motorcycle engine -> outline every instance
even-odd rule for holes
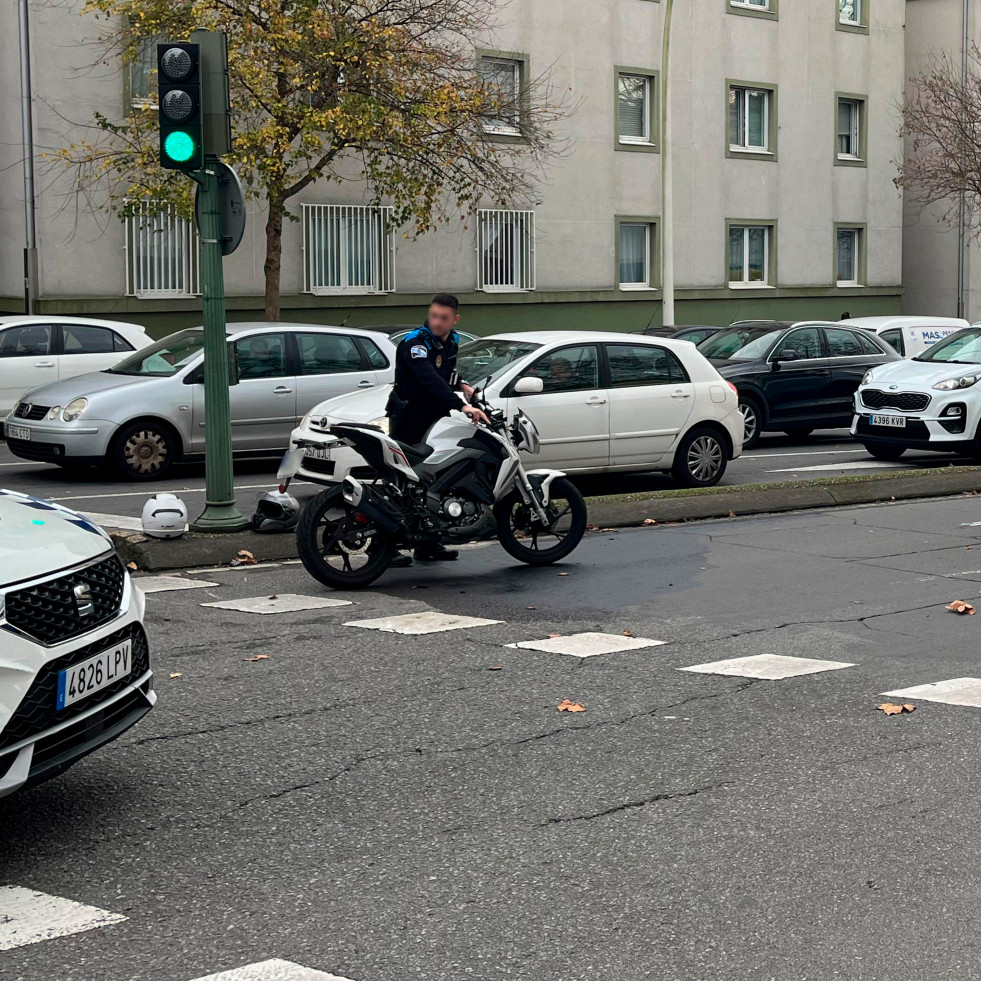
[[[452,525],[464,527],[474,523],[481,515],[481,508],[477,503],[459,495],[449,495],[442,498],[440,509],[440,516]]]

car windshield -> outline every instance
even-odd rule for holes
[[[940,341],[935,344],[913,360],[925,362],[936,362],[974,364],[981,364],[981,329],[973,327],[959,331]]]
[[[204,339],[203,330],[185,330],[169,336],[123,360],[108,371],[111,373],[138,376],[172,376],[182,369],[201,352]]]
[[[771,326],[757,326],[755,327],[736,327],[718,331],[697,345],[698,349],[703,356],[710,359],[755,360],[764,357],[786,328],[782,327],[775,329]]]
[[[506,340],[478,339],[463,345],[460,349],[457,364],[460,377],[473,384],[484,386],[494,381],[514,362],[541,347],[539,343]]]

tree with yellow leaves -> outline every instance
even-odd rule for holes
[[[477,46],[493,27],[500,0],[87,0],[83,11],[106,22],[102,42],[129,63],[153,40],[184,41],[195,28],[225,32],[228,47],[234,148],[227,161],[236,167],[250,195],[266,203],[265,316],[279,320],[283,221],[291,218],[290,201],[316,181],[362,180],[372,201],[392,207],[392,222],[416,236],[472,212],[482,201],[504,208],[530,202],[550,160],[564,150],[551,128],[570,110],[564,96],[554,97],[548,74],[512,88],[478,65]],[[98,136],[63,149],[57,156],[72,170],[77,192],[124,216],[145,200],[188,212],[193,184],[185,176],[159,168],[156,109],[147,106],[120,120],[97,113],[92,123]]]

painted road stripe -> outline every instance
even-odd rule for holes
[[[892,469],[898,470],[911,468],[904,463],[900,464],[886,461],[869,460],[865,461],[853,461],[816,465],[812,466],[769,470],[765,473],[792,473],[830,471],[855,470]]]
[[[806,451],[770,452],[762,453],[747,453],[743,454],[738,458],[745,460],[787,457],[828,456],[835,455],[851,455],[867,453],[864,448],[856,448],[858,449],[840,450]]]
[[[707,663],[678,669],[687,672],[724,675],[765,680],[779,680],[804,675],[848,668],[856,665],[850,663],[767,654],[762,654]]]
[[[79,511],[86,517],[98,525],[105,527],[123,530],[142,531],[142,520],[136,517],[87,511]]]
[[[974,707],[981,707],[981,679],[968,677],[949,680],[882,693],[886,696],[898,698],[909,698],[955,705]]]
[[[64,937],[123,922],[127,917],[58,897],[16,886],[0,887],[0,951],[12,949],[59,937]]]
[[[628,637],[622,634],[611,634],[595,632],[586,632],[540,640],[526,641],[505,645],[511,648],[555,653],[583,658],[648,648],[665,645],[665,641],[636,637]]]
[[[306,596],[297,594],[286,593],[267,596],[253,597],[231,600],[202,603],[201,607],[206,607],[265,615],[270,614],[279,614],[352,605],[352,601],[324,597]]]
[[[370,619],[345,623],[344,626],[378,630],[403,634],[415,635],[499,624],[504,621],[446,614],[434,611]]]
[[[192,580],[177,576],[140,576],[133,579],[134,583],[145,593],[185,590],[210,587],[218,587],[219,583],[202,580]]]
[[[196,979],[194,981],[351,981],[335,975],[303,967],[295,963],[276,959],[247,965],[243,967]]]

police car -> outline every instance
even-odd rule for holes
[[[146,633],[143,626],[144,600],[104,531],[76,512],[52,503],[7,490],[0,490],[0,797],[59,774],[87,754],[122,734],[149,712],[155,702]]]

